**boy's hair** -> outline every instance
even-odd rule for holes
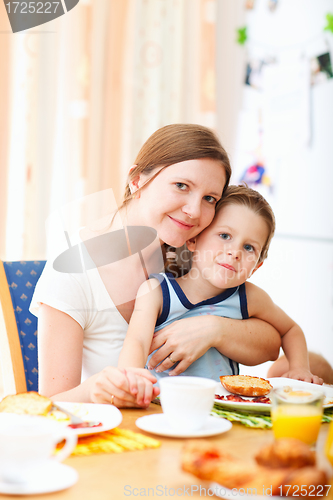
[[[250,188],[245,184],[241,185],[229,185],[225,191],[222,198],[218,203],[216,209],[216,214],[225,206],[233,204],[238,205],[242,205],[248,208],[258,215],[263,218],[267,225],[268,231],[268,236],[264,246],[262,249],[258,262],[263,262],[267,257],[269,246],[275,230],[275,219],[273,211],[271,207],[264,197],[257,191]]]

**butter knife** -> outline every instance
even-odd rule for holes
[[[69,427],[74,428],[96,427],[104,425],[100,422],[94,421],[86,421],[70,412],[68,410],[57,404],[53,403],[52,405],[52,409],[58,410],[62,412],[68,416],[71,420],[69,426]]]

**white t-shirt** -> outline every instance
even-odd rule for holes
[[[30,307],[30,312],[38,317],[39,303],[43,303],[67,314],[80,324],[84,331],[83,352],[82,381],[99,372],[107,366],[117,366],[119,356],[125,337],[128,328],[128,324],[119,312],[110,297],[96,268],[85,272],[72,274],[59,272],[53,269],[53,260],[46,262],[45,268],[36,286]]]

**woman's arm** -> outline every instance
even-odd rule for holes
[[[165,358],[171,354],[174,361],[181,361],[172,372],[175,376],[181,373],[197,359],[203,355],[209,348],[214,347],[229,358],[246,365],[254,365],[278,358],[281,341],[280,335],[272,325],[256,318],[252,318],[245,320],[239,320],[209,315],[187,318],[177,321],[163,329],[154,336],[150,351],[160,348],[150,360],[149,368],[153,368]],[[157,371],[164,371],[172,366],[170,359],[166,359],[158,368]]]
[[[81,383],[82,356],[83,350],[83,329],[75,320],[68,315],[42,303],[40,307],[38,323],[39,378],[39,389],[40,393],[55,400],[102,403],[109,403],[114,399],[114,404],[120,407],[147,406],[156,393],[152,384],[157,380],[146,370],[122,370],[112,367],[108,367]]]
[[[81,378],[83,343],[83,329],[75,320],[68,315],[58,310],[41,303],[39,310],[38,323],[38,354],[39,376],[39,389],[41,393],[46,396],[51,396],[63,393],[80,385]],[[83,400],[88,401],[88,394]],[[81,399],[84,396],[80,394]]]

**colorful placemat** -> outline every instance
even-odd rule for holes
[[[271,418],[269,415],[265,415],[257,413],[243,412],[233,410],[231,411],[221,407],[217,404],[215,404],[210,415],[221,417],[233,422],[238,422],[246,426],[246,427],[262,429],[270,429],[272,426]],[[324,410],[322,421],[326,423],[333,421],[333,408],[329,408]]]
[[[115,428],[111,430],[88,436],[79,437],[77,445],[71,455],[72,456],[79,456],[106,453],[120,453],[128,451],[142,450],[152,448],[158,448],[161,444],[158,440],[129,430]]]

